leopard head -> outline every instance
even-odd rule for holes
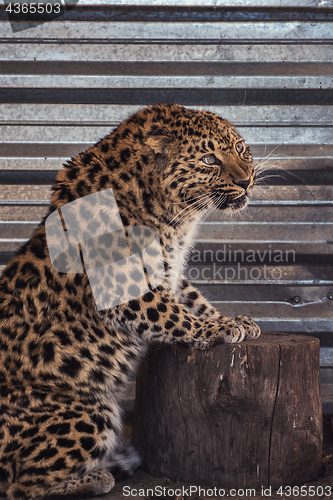
[[[248,193],[253,187],[255,179],[255,172],[252,161],[250,150],[239,133],[230,123],[212,112],[191,110],[177,105],[159,107],[159,119],[152,123],[149,135],[146,140],[148,144],[157,156],[157,160],[163,167],[163,182],[166,193],[180,210],[190,202],[194,211],[212,207],[231,212],[243,209],[248,202]]]
[[[152,106],[142,109],[123,122],[110,134],[106,136],[88,150],[76,156],[58,173],[51,202],[52,211],[73,200],[111,187],[124,222],[132,221],[156,225],[162,220],[169,222],[185,210],[196,218],[206,213],[208,209],[217,209],[229,212],[240,210],[245,207],[248,199],[248,193],[253,187],[255,176],[250,150],[238,132],[229,122],[210,112],[185,108],[176,104]],[[177,217],[178,223],[185,218]]]

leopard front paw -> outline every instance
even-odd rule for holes
[[[255,339],[259,337],[261,333],[260,327],[250,318],[246,316],[236,316],[235,321],[239,324],[241,324],[245,331],[245,339]]]
[[[242,323],[239,322],[234,319],[228,318],[224,318],[220,325],[220,333],[219,340],[224,343],[238,343],[245,339],[246,331]]]

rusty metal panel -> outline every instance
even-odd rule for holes
[[[113,0],[112,5],[104,0],[81,0],[75,8],[51,22],[13,33],[2,4],[0,11],[0,270],[25,240],[47,210],[50,188],[56,172],[68,158],[84,150],[118,125],[122,120],[144,106],[160,102],[177,102],[187,106],[214,111],[234,123],[250,146],[257,165],[265,170],[253,193],[247,210],[228,219],[218,212],[203,222],[187,268],[188,277],[226,315],[248,314],[257,320],[264,329],[316,335],[320,338],[324,410],[333,414],[333,111],[333,0],[211,0]]]

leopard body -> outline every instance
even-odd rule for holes
[[[119,402],[149,344],[153,342],[178,344],[191,349],[206,349],[218,342],[235,342],[259,336],[261,330],[247,317],[225,318],[181,275],[202,215],[212,208],[231,212],[244,207],[256,177],[250,151],[237,131],[229,122],[210,112],[192,110],[176,105],[157,105],[142,110],[126,120],[114,131],[85,152],[76,156],[59,171],[53,190],[49,214],[82,197],[111,188],[124,226],[148,226],[157,230],[163,254],[165,277],[161,284],[144,295],[106,310],[97,310],[86,273],[61,273],[52,266],[46,239],[44,220],[7,266],[0,279],[0,493],[10,500],[77,498],[106,493],[113,487],[117,470],[130,474],[139,464],[138,454],[121,439],[121,411]]]

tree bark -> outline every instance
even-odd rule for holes
[[[207,351],[189,350],[181,347],[169,346],[154,348],[139,369],[132,440],[142,457],[144,470],[154,476],[212,487],[251,488],[290,486],[297,485],[317,477],[321,469],[322,439],[322,414],[319,371],[319,342],[316,338],[298,335],[265,333],[258,339],[236,344],[218,345]]]

